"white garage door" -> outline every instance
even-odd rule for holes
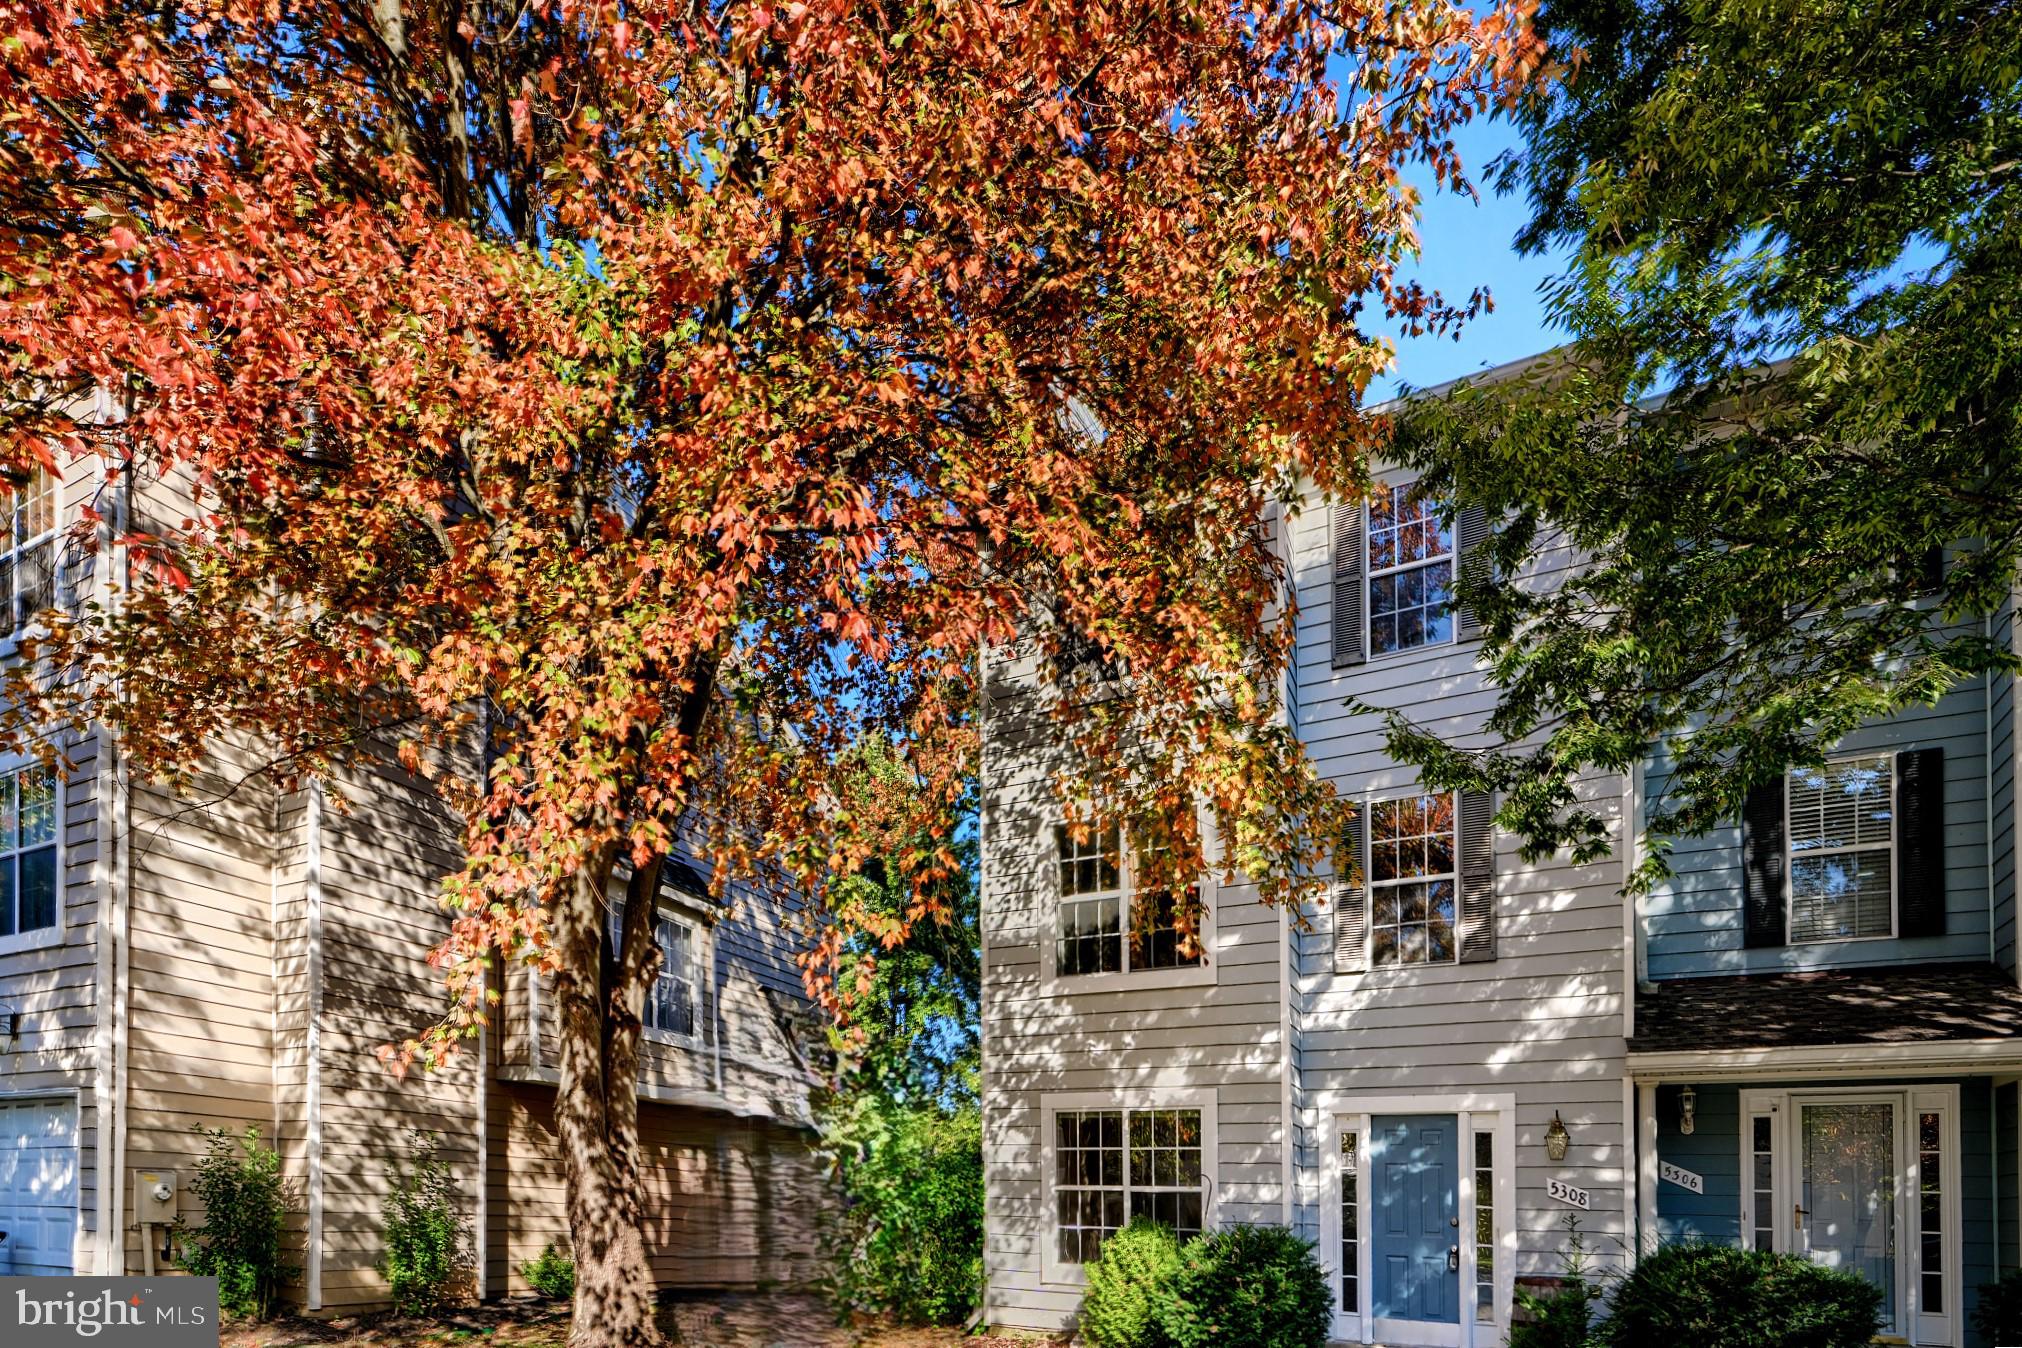
[[[78,1154],[76,1105],[69,1099],[0,1099],[0,1231],[6,1231],[5,1249],[12,1253],[12,1275],[71,1274],[77,1217]]]

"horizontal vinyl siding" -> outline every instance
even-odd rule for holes
[[[2016,796],[2018,747],[2016,717],[2017,685],[2014,675],[1998,675],[1988,678],[1990,770],[1993,935],[1992,948],[1994,961],[2013,972],[2022,973],[2017,967],[2017,931]],[[1993,637],[1997,644],[2013,650],[2018,636],[2012,598],[1994,626]]]
[[[1219,1219],[1271,1223],[1282,1219],[1283,1103],[1280,980],[1288,941],[1298,966],[1289,1049],[1294,1061],[1294,1226],[1317,1238],[1322,1205],[1319,1102],[1324,1093],[1514,1093],[1522,1271],[1555,1271],[1562,1247],[1561,1209],[1544,1203],[1543,1130],[1558,1110],[1574,1135],[1567,1163],[1549,1170],[1594,1190],[1588,1233],[1623,1233],[1624,1121],[1621,1117],[1623,938],[1619,864],[1520,866],[1512,840],[1498,840],[1499,959],[1492,963],[1336,977],[1331,970],[1332,913],[1316,905],[1289,926],[1242,884],[1220,892],[1212,987],[1132,988],[1127,979],[1100,993],[1047,997],[1041,962],[1055,905],[1047,868],[1050,756],[1043,733],[1015,691],[1032,669],[995,667],[985,753],[985,1074],[988,1318],[998,1324],[1050,1327],[1067,1322],[1080,1300],[1076,1289],[1042,1283],[1040,1245],[1051,1230],[1041,1165],[1040,1097],[1054,1091],[1107,1091],[1127,1102],[1135,1090],[1211,1087],[1218,1105]],[[1386,756],[1377,717],[1349,715],[1348,697],[1405,709],[1422,724],[1457,735],[1476,728],[1495,703],[1466,646],[1449,645],[1332,669],[1328,510],[1310,503],[1288,528],[1290,577],[1299,603],[1294,724],[1309,753],[1341,790],[1358,795],[1409,790],[1415,777]],[[1610,778],[1585,784],[1604,814],[1617,811],[1621,783]]]
[[[132,789],[127,1063],[127,1168],[173,1168],[189,1178],[206,1147],[198,1127],[217,1127],[239,1136],[250,1126],[284,1153],[289,1143],[277,1121],[272,866],[276,801],[257,770],[259,755],[241,745],[226,744],[181,794],[138,782]],[[181,1214],[194,1226],[204,1220],[190,1184],[182,1185]],[[140,1267],[139,1232],[127,1232],[128,1267]]]
[[[805,1133],[756,1120],[728,1121],[715,1114],[650,1103],[641,1103],[641,1188],[645,1198],[649,1258],[661,1286],[804,1287],[815,1277],[816,1217],[833,1202]],[[519,1270],[550,1242],[569,1248],[564,1174],[554,1127],[552,1090],[537,1086],[505,1086],[497,1093],[488,1184],[498,1238],[490,1265],[494,1285],[517,1295],[531,1290]]]
[[[1743,947],[1739,827],[1720,828],[1702,838],[1677,840],[1671,857],[1674,876],[1645,900],[1650,976],[1659,978],[1822,968],[1978,960],[1989,958],[1987,690],[1978,680],[1948,693],[1935,707],[1912,709],[1849,735],[1832,756],[1937,747],[1944,751],[1946,932],[1939,937],[1838,942],[1749,949]],[[1650,771],[1649,795],[1661,794],[1666,779],[1661,762]]]

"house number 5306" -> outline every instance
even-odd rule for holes
[[[1588,1190],[1568,1184],[1556,1178],[1547,1177],[1547,1195],[1551,1199],[1581,1210],[1588,1210],[1590,1206],[1590,1195]]]

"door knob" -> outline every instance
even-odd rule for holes
[[[1802,1232],[1803,1218],[1809,1215],[1808,1211],[1799,1204],[1793,1204],[1793,1232]]]
[[[1457,1272],[1459,1268],[1459,1247],[1455,1245],[1449,1247],[1448,1256],[1448,1270]]]

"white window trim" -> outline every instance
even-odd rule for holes
[[[1058,1208],[1056,1200],[1056,1115],[1061,1112],[1104,1109],[1125,1111],[1125,1143],[1128,1147],[1128,1112],[1164,1109],[1198,1109],[1201,1115],[1203,1200],[1202,1230],[1216,1230],[1220,1189],[1218,1133],[1216,1115],[1217,1091],[1213,1088],[1156,1088],[1132,1091],[1048,1093],[1040,1097],[1040,1146],[1042,1222],[1042,1280],[1049,1285],[1079,1287],[1086,1285],[1085,1265],[1060,1262],[1058,1255]],[[1125,1166],[1126,1220],[1128,1215],[1128,1159],[1126,1150]]]
[[[1897,750],[1885,750],[1869,753],[1851,753],[1827,760],[1826,767],[1879,756],[1886,760],[1890,795],[1890,837],[1885,849],[1888,857],[1886,872],[1889,888],[1889,931],[1885,934],[1799,941],[1795,936],[1795,905],[1794,882],[1796,858],[1884,850],[1883,844],[1868,844],[1828,851],[1808,850],[1801,854],[1794,849],[1791,804],[1791,771],[1786,771],[1783,778],[1784,844],[1783,890],[1786,946],[1829,947],[1895,939],[1898,924],[1897,863],[1899,853],[1901,812],[1897,792]]]
[[[68,919],[66,822],[67,802],[67,783],[62,772],[55,773],[55,918],[52,925],[24,933],[0,936],[0,957],[60,947],[65,943]],[[17,756],[10,762],[0,763],[0,773],[14,773],[35,765],[38,760]]]
[[[1799,1105],[1824,1100],[1851,1103],[1890,1103],[1895,1109],[1895,1181],[1897,1302],[1902,1323],[1883,1328],[1883,1335],[1906,1335],[1914,1344],[1963,1345],[1963,1250],[1961,1178],[1961,1089],[1956,1083],[1888,1088],[1857,1085],[1790,1089],[1743,1089],[1740,1094],[1742,1176],[1751,1176],[1751,1118],[1765,1114],[1772,1119],[1772,1183],[1777,1209],[1768,1224],[1777,1251],[1794,1252],[1797,1244],[1790,1219],[1798,1194],[1798,1150],[1802,1145]],[[1918,1113],[1937,1112],[1942,1116],[1940,1183],[1944,1246],[1945,1311],[1935,1315],[1921,1315],[1921,1242],[1911,1225],[1920,1219],[1918,1153],[1911,1136]],[[1741,1186],[1741,1228],[1745,1240],[1757,1224],[1752,1183]]]
[[[1458,608],[1449,604],[1449,634],[1445,639],[1379,653],[1373,647],[1373,604],[1372,583],[1376,578],[1435,564],[1441,557],[1430,557],[1406,564],[1377,568],[1368,564],[1372,519],[1369,500],[1366,495],[1362,503],[1362,548],[1361,567],[1363,642],[1364,662],[1385,661],[1459,645]],[[1454,537],[1444,558],[1449,561],[1449,588],[1457,576],[1458,562],[1458,519],[1451,526]],[[1409,487],[1413,483],[1380,479],[1371,486],[1386,492],[1398,486]]]
[[[1197,938],[1202,956],[1196,964],[1174,968],[1133,970],[1129,966],[1130,943],[1128,936],[1131,901],[1135,892],[1133,858],[1127,841],[1120,836],[1121,917],[1125,924],[1124,969],[1114,972],[1063,975],[1057,972],[1061,894],[1053,830],[1066,824],[1064,819],[1049,819],[1040,832],[1043,841],[1046,873],[1047,914],[1041,935],[1042,996],[1053,997],[1144,989],[1211,986],[1218,982],[1219,967],[1216,912],[1219,905],[1219,887],[1216,880],[1217,850],[1212,818],[1204,812],[1200,822],[1204,866],[1196,881],[1200,908]]]
[[[1407,1343],[1435,1348],[1490,1348],[1503,1342],[1508,1332],[1518,1235],[1516,1227],[1516,1100],[1513,1093],[1471,1093],[1420,1095],[1366,1095],[1324,1090],[1312,1098],[1321,1120],[1320,1260],[1328,1275],[1332,1313],[1331,1341],[1362,1344]],[[1373,1116],[1401,1114],[1454,1115],[1462,1149],[1457,1179],[1460,1310],[1458,1325],[1373,1317],[1367,1310],[1373,1286],[1373,1207],[1366,1161],[1369,1154]],[[1474,1211],[1472,1134],[1485,1131],[1494,1134],[1495,1168],[1491,1211],[1495,1229],[1494,1320],[1482,1323],[1474,1315],[1477,1258],[1470,1219]],[[1340,1143],[1344,1130],[1355,1130],[1358,1161],[1365,1184],[1358,1201],[1358,1282],[1363,1310],[1353,1315],[1340,1310]]]
[[[1362,801],[1361,858],[1367,916],[1364,925],[1364,974],[1397,974],[1417,970],[1457,967],[1459,961],[1460,853],[1458,793],[1430,791],[1415,787],[1400,791],[1379,790],[1367,794]],[[1373,878],[1374,810],[1380,804],[1409,799],[1445,795],[1452,799],[1453,869],[1451,873],[1455,916],[1453,926],[1453,955],[1445,960],[1380,964],[1374,959],[1375,897],[1379,883],[1386,888],[1433,877],[1412,877],[1392,882],[1379,882]]]
[[[0,658],[10,657],[18,651],[21,642],[25,637],[46,635],[47,630],[38,613],[24,616],[17,612],[16,588],[22,556],[45,542],[50,542],[52,603],[63,605],[63,552],[60,541],[64,526],[64,479],[50,474],[51,525],[48,529],[25,540],[10,540],[7,546],[0,548],[0,559],[10,563],[10,588],[0,599],[5,607],[4,620],[0,620]],[[19,502],[18,493],[7,498],[6,529],[11,536],[13,513]]]
[[[642,1039],[647,1042],[699,1051],[706,1047],[705,1028],[708,1023],[708,972],[714,968],[714,924],[698,911],[662,895],[654,907],[654,920],[669,919],[689,927],[691,932],[691,976],[694,1032],[685,1035],[655,1027],[642,1021]],[[610,906],[610,923],[614,928],[622,915],[623,902],[620,898]]]

